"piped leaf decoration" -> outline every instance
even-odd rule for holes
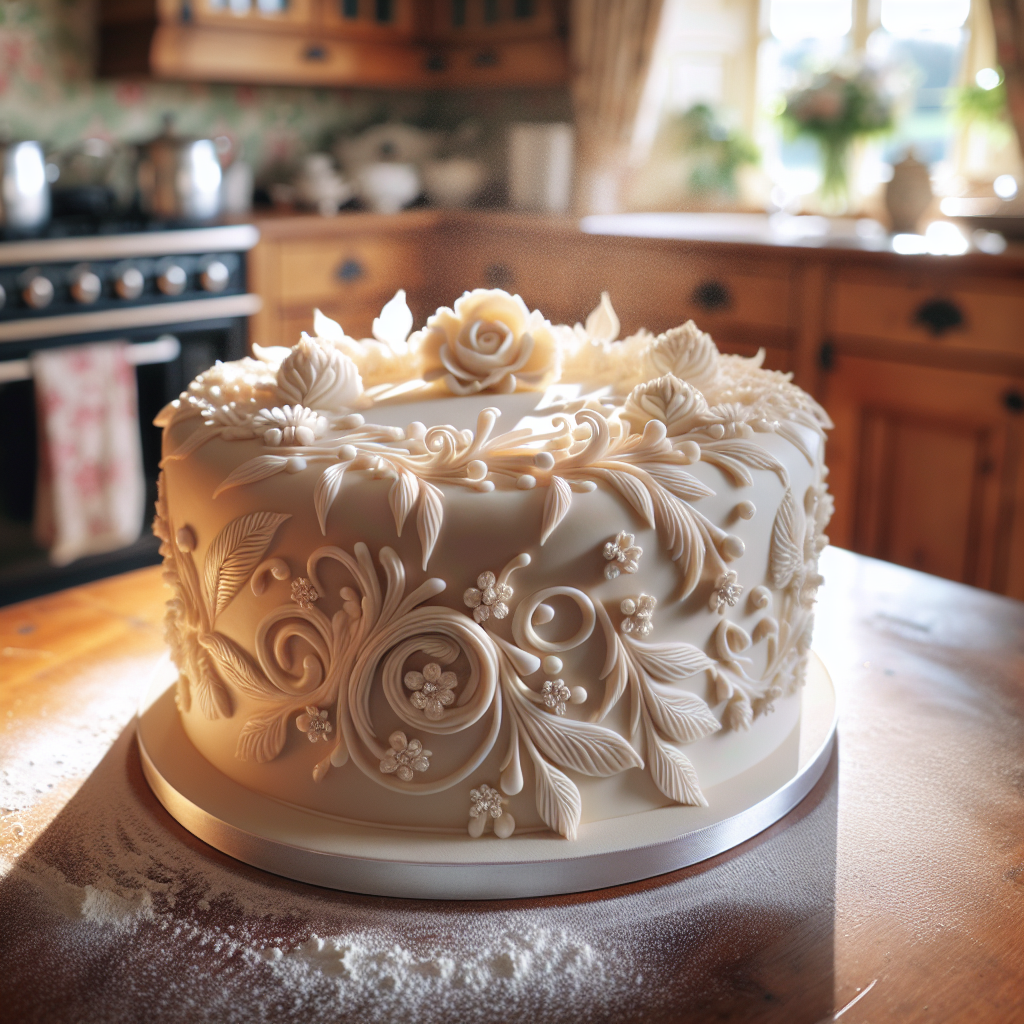
[[[560,477],[552,477],[544,505],[541,538],[540,544],[543,545],[557,526],[568,512],[571,505],[572,497],[571,489],[567,481]]]
[[[570,840],[576,840],[582,810],[580,794],[577,788],[566,775],[539,757],[534,757],[536,782],[535,797],[538,812],[543,821],[554,831]]]
[[[808,445],[806,435],[797,425],[787,420],[782,420],[777,429],[777,433],[796,447],[804,456],[808,462],[813,466],[815,462],[815,454]],[[812,433],[812,437],[818,435]]]
[[[260,481],[283,471],[289,462],[288,457],[273,455],[261,455],[246,462],[239,466],[229,474],[213,493],[214,499],[226,490],[239,486]]]
[[[585,328],[585,333],[592,342],[599,344],[613,342],[619,337],[621,327],[619,319],[613,308],[608,291],[602,291],[599,305],[589,313],[586,319]]]
[[[200,642],[210,655],[220,676],[240,691],[258,699],[281,695],[253,664],[249,656],[228,637],[219,633],[208,633],[200,636]]]
[[[287,723],[291,711],[282,712],[278,708],[273,711],[252,717],[243,726],[238,738],[236,749],[236,757],[242,760],[251,760],[262,763],[273,760],[283,749],[287,733]]]
[[[619,471],[607,470],[594,470],[595,475],[600,475],[630,504],[649,526],[655,527],[654,507],[649,489],[643,483],[631,474]]]
[[[396,479],[389,492],[389,503],[395,519],[397,533],[400,538],[406,518],[413,507],[419,494],[420,488],[420,481],[413,473],[405,470],[399,470]]]
[[[727,441],[705,442],[701,447],[701,460],[717,466],[730,477],[736,485],[751,486],[754,480],[748,469],[765,470],[775,472],[784,486],[788,488],[789,484],[788,474],[783,464],[762,447],[749,441],[736,439]]]
[[[750,700],[743,694],[737,693],[729,701],[723,713],[723,724],[725,728],[737,731],[750,729],[753,719],[753,710]]]
[[[200,423],[190,436],[172,452],[164,457],[163,462],[182,460],[197,450],[209,441],[220,435],[220,430],[211,429]]]
[[[708,656],[693,645],[682,643],[653,644],[637,641],[630,637],[624,637],[624,641],[637,661],[655,680],[670,684],[678,680],[690,677],[714,667],[714,663]]]
[[[256,566],[262,559],[277,529],[291,515],[267,512],[258,512],[237,518],[227,525],[214,540],[207,552],[204,565],[206,599],[211,621],[215,619],[248,580]]]
[[[701,790],[695,769],[689,759],[674,747],[660,740],[652,727],[646,730],[648,742],[648,760],[652,777],[659,790],[676,803],[704,807],[709,806]]]
[[[655,521],[663,544],[669,555],[678,565],[683,577],[681,598],[688,596],[699,584],[704,564],[706,549],[706,540],[691,509],[656,484],[651,493],[655,514]]]
[[[620,699],[629,681],[631,667],[629,659],[601,601],[594,601],[594,607],[604,635],[606,647],[606,658],[599,677],[605,682],[605,691],[600,707],[592,720],[599,722],[606,716],[608,712]]]
[[[658,731],[670,739],[685,743],[693,742],[720,730],[721,725],[705,702],[695,694],[675,688],[671,689],[648,682],[646,688],[647,708]]]
[[[803,554],[797,541],[796,526],[796,509],[791,489],[787,489],[777,512],[772,531],[769,559],[769,573],[773,587],[780,589],[786,589],[803,567]]]
[[[655,481],[676,497],[684,501],[694,501],[713,496],[716,492],[711,488],[691,474],[672,464],[651,462],[645,462],[642,467]]]
[[[232,708],[230,696],[226,688],[214,670],[206,653],[202,651],[195,659],[195,677],[190,679],[196,702],[205,718],[212,720],[231,716]]]
[[[422,552],[422,569],[425,571],[439,536],[443,521],[443,491],[426,481],[420,481],[421,495],[417,513],[417,532],[420,540]]]
[[[322,534],[326,536],[326,527],[328,515],[331,507],[339,494],[345,472],[352,463],[349,461],[337,463],[328,467],[320,476],[314,490],[314,504]]]
[[[405,289],[399,289],[392,298],[383,307],[380,316],[374,319],[372,326],[372,335],[376,340],[387,344],[397,351],[402,349],[411,331],[414,323],[413,315],[407,304]]]
[[[633,747],[619,735],[611,730],[591,723],[562,718],[540,711],[534,704],[524,701],[520,707],[523,725],[539,749],[549,758],[558,764],[590,776],[609,776],[634,767],[643,767],[643,760]]]

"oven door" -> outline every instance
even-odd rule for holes
[[[90,336],[80,343],[121,339],[130,343],[129,359],[136,367],[140,432],[147,492],[147,519],[140,538],[132,545],[104,554],[87,556],[60,568],[50,563],[47,550],[39,547],[33,538],[38,452],[35,398],[29,358],[33,349],[76,343],[79,339],[47,339],[40,342],[4,346],[0,352],[0,460],[0,606],[109,575],[157,563],[159,543],[150,530],[161,450],[161,432],[151,422],[162,407],[183,391],[190,380],[218,360],[240,359],[246,351],[246,319],[236,318],[175,325],[172,330],[137,329],[106,338]]]

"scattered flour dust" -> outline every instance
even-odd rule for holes
[[[316,888],[266,874],[219,855],[170,821],[147,788],[138,763],[131,724],[135,695],[98,696],[89,734],[66,734],[51,720],[49,733],[0,750],[0,962],[0,1002],[11,1021],[60,1021],[246,1022],[449,1024],[463,1022],[639,1020],[664,1006],[660,979],[672,977],[677,999],[687,966],[707,958],[738,891],[758,893],[761,929],[768,895],[780,921],[804,917],[831,891],[835,858],[833,808],[821,807],[762,847],[755,866],[748,857],[728,860],[696,876],[623,891],[609,899],[592,893],[553,901],[441,902],[374,898]],[[42,775],[23,769],[28,761],[48,757],[52,762]],[[59,793],[66,798],[57,809],[40,810]]]

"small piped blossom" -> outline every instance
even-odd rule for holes
[[[321,709],[316,706],[307,706],[304,713],[300,714],[296,719],[296,725],[298,729],[306,734],[309,741],[315,744],[319,738],[327,742],[328,734],[332,732],[332,726],[328,720],[328,709]]]
[[[565,715],[566,703],[571,699],[571,692],[562,679],[547,680],[542,684],[541,695],[544,705],[556,714]]]
[[[283,446],[308,446],[325,433],[328,427],[327,418],[302,405],[286,406],[262,410],[253,417],[252,428],[258,435],[262,435],[264,444],[272,447]]]
[[[737,575],[735,571],[728,570],[720,575],[717,580],[709,600],[709,607],[711,611],[722,614],[727,606],[734,607],[745,589],[737,583]]]
[[[479,788],[470,789],[470,805],[469,814],[470,818],[478,818],[484,814],[494,819],[500,818],[503,813],[503,806],[508,802],[499,791],[486,784],[482,784]]]
[[[618,577],[622,571],[630,575],[637,571],[639,560],[643,553],[642,548],[634,544],[635,536],[621,530],[615,540],[605,543],[603,551],[604,557],[610,564],[605,567],[604,576],[610,580]]]
[[[473,610],[473,616],[476,622],[482,623],[492,616],[497,619],[504,619],[509,613],[508,602],[513,595],[513,590],[507,583],[498,584],[494,572],[486,571],[477,578],[477,587],[467,589],[464,594],[464,604]]]
[[[440,720],[444,713],[444,708],[454,702],[455,696],[453,689],[457,684],[456,674],[451,671],[442,671],[439,664],[432,662],[424,666],[423,671],[409,671],[404,678],[405,687],[415,692],[410,696],[410,703],[415,709],[423,710],[426,717],[432,721]]]
[[[309,579],[300,576],[291,583],[291,599],[296,603],[304,610],[308,610],[312,609],[313,605],[319,598],[319,594],[315,587]]]
[[[620,605],[621,612],[626,616],[621,625],[622,632],[628,634],[636,634],[642,637],[648,636],[653,631],[653,614],[657,599],[642,593],[636,600],[629,598],[624,599]]]
[[[390,749],[379,763],[380,771],[384,774],[395,774],[401,780],[407,782],[412,780],[415,772],[425,772],[429,767],[429,759],[433,752],[423,748],[421,741],[417,739],[408,740],[404,732],[396,730],[389,738]]]

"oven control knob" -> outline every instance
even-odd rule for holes
[[[137,267],[128,267],[117,276],[114,287],[117,294],[121,299],[132,300],[138,298],[142,293],[145,282],[142,272]]]
[[[26,304],[35,309],[42,309],[49,305],[54,296],[54,288],[52,282],[46,277],[40,274],[31,278],[23,290],[23,297]]]
[[[219,260],[214,260],[208,264],[201,274],[201,284],[204,290],[211,292],[219,292],[225,289],[229,282],[230,272],[225,264]]]
[[[187,278],[185,270],[177,264],[170,264],[158,275],[157,282],[158,287],[163,294],[170,296],[177,296],[185,290]]]
[[[94,302],[100,297],[102,290],[102,284],[100,278],[93,271],[83,270],[73,276],[70,291],[75,302],[82,304],[90,304]]]

